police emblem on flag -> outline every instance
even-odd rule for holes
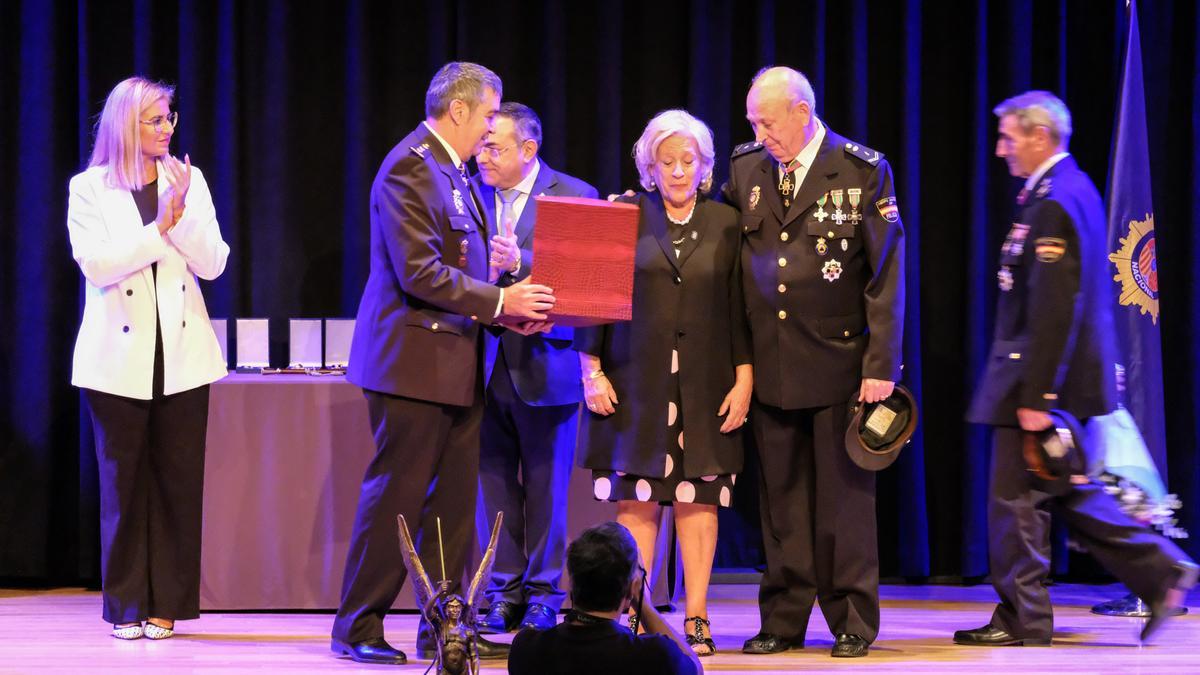
[[[1130,221],[1127,236],[1119,239],[1121,247],[1107,257],[1115,266],[1117,271],[1113,279],[1121,284],[1121,291],[1118,300],[1122,306],[1137,305],[1142,315],[1150,313],[1152,322],[1156,324],[1159,311],[1159,295],[1155,243],[1154,220],[1153,214],[1146,214],[1146,219],[1141,221],[1135,220]]]

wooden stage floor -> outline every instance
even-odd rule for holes
[[[1056,630],[1053,647],[1007,648],[971,648],[952,645],[951,636],[955,629],[978,627],[988,621],[994,597],[990,586],[884,586],[881,633],[868,658],[848,660],[832,659],[827,655],[832,640],[818,611],[810,622],[806,649],[773,656],[741,655],[740,644],[758,629],[755,585],[719,585],[713,587],[710,614],[720,653],[703,661],[707,673],[780,673],[810,671],[926,672],[1199,672],[1200,664],[1200,616],[1195,605],[1200,595],[1192,593],[1192,614],[1167,622],[1152,646],[1140,647],[1135,639],[1141,620],[1095,616],[1087,610],[1093,603],[1120,595],[1120,587],[1062,585],[1051,588],[1056,608]],[[144,639],[127,643],[111,638],[100,618],[100,594],[76,589],[46,591],[0,590],[0,673],[70,672],[77,673],[155,671],[174,673],[203,671],[328,672],[423,672],[429,662],[412,661],[405,667],[363,666],[333,656],[328,648],[332,614],[205,613],[198,621],[182,622],[175,638],[159,642]],[[416,616],[398,613],[386,619],[391,643],[412,655]],[[493,662],[484,667],[486,673],[506,673],[503,663]],[[682,613],[670,616],[679,625]]]

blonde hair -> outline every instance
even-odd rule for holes
[[[136,191],[145,185],[146,178],[143,166],[140,127],[140,117],[142,110],[164,97],[170,103],[173,99],[174,87],[166,84],[135,76],[122,81],[115,86],[109,94],[95,127],[95,141],[89,167],[104,166],[107,170],[106,181],[110,187]]]
[[[651,119],[641,136],[634,146],[633,153],[640,183],[647,191],[655,190],[652,168],[656,160],[656,153],[661,143],[674,134],[693,140],[700,155],[701,163],[701,179],[698,190],[706,194],[711,189],[715,159],[712,133],[707,125],[686,111],[674,109],[661,112]]]

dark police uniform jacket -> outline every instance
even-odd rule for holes
[[[555,325],[548,333],[523,336],[513,331],[485,332],[485,383],[490,380],[498,352],[502,350],[514,388],[524,403],[534,406],[547,406],[575,404],[584,400],[578,354],[573,348],[574,329]],[[515,233],[521,253],[521,266],[515,275],[504,273],[496,284],[506,287],[529,276],[533,266],[533,236],[537,210],[535,197],[539,195],[598,198],[598,191],[586,182],[554,170],[539,158],[540,166],[529,196],[515,226]],[[479,191],[492,230],[498,232],[494,189],[476,176],[472,180]]]
[[[1053,165],[1024,198],[1018,215],[1001,248],[994,338],[985,370],[968,413],[968,421],[997,426],[1018,426],[1016,410],[1020,407],[1042,410],[1062,409],[1080,419],[1110,413],[1115,407],[1115,347],[1110,304],[1112,300],[1106,253],[1105,218],[1098,191],[1069,155]]]
[[[442,145],[423,123],[390,150],[373,182],[370,201],[370,274],[359,306],[346,378],[364,389],[442,404],[470,406],[480,388],[480,322],[491,323],[499,302],[501,290],[487,282],[487,227],[478,209],[478,195],[455,167]]]
[[[756,397],[762,403],[784,409],[816,408],[845,403],[864,377],[896,382],[900,379],[904,296],[904,232],[897,208],[891,169],[880,153],[843,138],[826,127],[825,138],[790,207],[785,212],[778,188],[778,164],[759,143],[747,143],[734,149],[729,180],[722,189],[722,199],[741,211],[743,287],[752,335]]]

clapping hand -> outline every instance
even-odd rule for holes
[[[162,163],[170,188],[169,192],[175,213],[176,222],[183,213],[187,194],[190,187],[191,173],[190,156],[185,154],[184,163],[172,156],[167,155],[163,158]]]

